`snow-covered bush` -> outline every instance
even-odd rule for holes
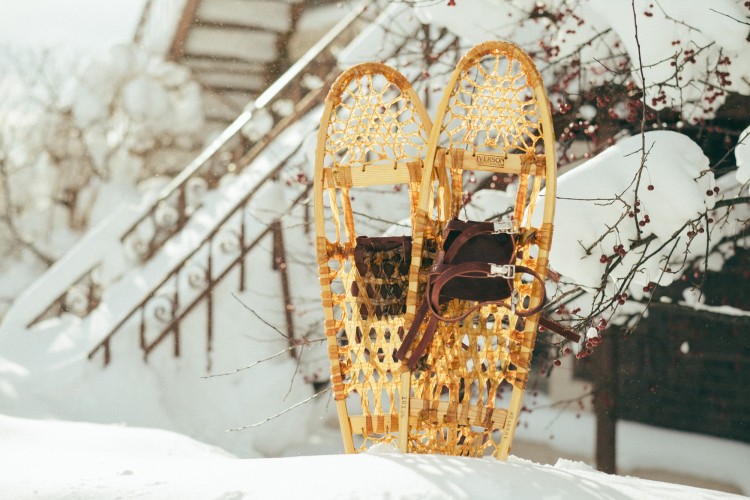
[[[119,45],[101,55],[84,57],[61,50],[38,52],[4,52],[0,57],[3,75],[0,81],[3,98],[0,109],[0,222],[4,227],[0,234],[0,251],[16,261],[4,260],[4,266],[17,267],[21,261],[30,261],[35,267],[18,286],[25,284],[59,256],[84,230],[100,220],[119,202],[133,202],[139,198],[138,182],[156,176],[169,176],[182,168],[201,144],[204,120],[200,87],[184,67],[157,58],[134,46]]]

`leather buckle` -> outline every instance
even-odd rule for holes
[[[502,277],[508,279],[513,279],[515,276],[515,265],[506,265],[490,264],[490,271],[489,275],[493,277]]]
[[[512,234],[517,233],[517,227],[514,220],[512,215],[504,217],[501,221],[493,221],[493,234],[507,233]]]

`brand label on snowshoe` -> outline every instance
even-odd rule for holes
[[[505,155],[497,154],[482,153],[478,153],[476,156],[477,166],[503,167],[506,159]]]

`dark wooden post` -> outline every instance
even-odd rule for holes
[[[169,60],[176,61],[182,56],[188,33],[195,20],[198,8],[200,4],[200,0],[188,0],[185,5],[172,42],[168,55]]]
[[[273,251],[273,260],[272,265],[273,269],[280,272],[287,333],[290,347],[292,347],[294,343],[293,307],[290,290],[290,285],[287,267],[286,251],[284,246],[283,231],[281,221],[278,220],[272,223]],[[290,355],[295,358],[295,350],[290,350]]]
[[[594,366],[595,380],[594,410],[596,417],[596,446],[595,455],[597,470],[612,474],[616,473],[616,433],[618,396],[618,374],[619,370],[618,353],[618,332],[614,330],[606,330],[603,334],[603,339],[591,357]]]
[[[206,322],[207,320],[206,357],[206,371],[210,373],[212,366],[212,360],[211,356],[213,348],[213,338],[214,308],[213,293],[215,285],[213,274],[213,256],[212,252],[213,246],[213,238],[208,245],[208,252],[206,272],[206,289],[207,311]]]

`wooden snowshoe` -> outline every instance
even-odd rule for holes
[[[553,129],[548,101],[540,76],[531,59],[515,45],[502,42],[486,42],[474,47],[459,62],[449,81],[436,115],[428,143],[425,171],[435,170],[440,178],[447,175],[450,183],[443,201],[448,217],[438,217],[441,228],[451,218],[460,218],[469,176],[491,175],[499,183],[512,177],[517,191],[515,205],[497,207],[497,213],[513,215],[503,223],[514,236],[514,262],[516,273],[508,278],[514,294],[501,304],[484,305],[471,312],[478,305],[472,300],[451,299],[433,306],[443,318],[457,318],[468,312],[467,316],[457,322],[438,321],[434,336],[421,354],[417,347],[427,328],[430,314],[415,321],[418,334],[411,345],[404,340],[404,361],[415,367],[410,373],[405,362],[402,384],[404,394],[410,388],[410,398],[404,398],[400,410],[402,428],[408,424],[409,432],[400,434],[399,445],[403,451],[474,456],[489,454],[504,460],[509,453],[528,377],[539,317],[538,310],[543,302],[555,204],[556,170]],[[432,212],[431,176],[424,176],[417,214],[423,217]],[[429,224],[416,220],[413,245],[420,245],[436,235],[422,232]],[[413,318],[419,304],[409,303],[408,318]],[[437,233],[437,248],[444,248],[444,236]],[[538,194],[544,186],[547,194],[537,203]],[[412,266],[421,266],[416,253]]]
[[[423,164],[431,123],[423,104],[406,79],[397,71],[383,64],[365,63],[346,70],[334,83],[327,97],[318,136],[314,183],[316,245],[332,383],[345,449],[348,454],[375,444],[394,440],[398,425],[400,363],[394,361],[394,353],[401,345],[407,308],[415,309],[418,275],[410,266],[412,252],[422,253],[421,245],[412,245],[411,237],[420,184],[425,170]],[[381,237],[386,228],[409,218],[401,227],[404,235]],[[415,285],[410,288],[410,274]]]

